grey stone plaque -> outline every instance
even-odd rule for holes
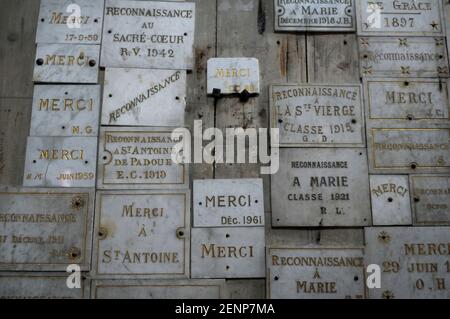
[[[260,94],[260,82],[259,61],[255,58],[214,58],[207,61],[207,93],[211,94],[215,92],[214,90],[219,90],[220,93],[225,95],[230,94],[237,94],[242,92],[245,90],[250,94]]]
[[[422,77],[442,77],[446,78],[449,76],[447,51],[446,49],[445,38],[439,37],[359,37],[360,64],[361,74],[362,77]]]
[[[97,154],[97,137],[28,137],[26,154],[24,178],[23,186],[46,187],[95,187]]]
[[[193,221],[194,227],[237,227],[264,226],[264,210],[263,183],[262,179],[215,179],[211,180],[194,180],[193,185],[193,210],[194,214]]]
[[[321,227],[344,226],[366,226],[371,224],[370,211],[369,180],[366,154],[364,150],[344,148],[336,149],[280,149],[280,170],[271,177],[272,215],[272,225],[276,227]]]
[[[60,82],[65,83],[97,83],[98,79],[99,57],[100,45],[77,45],[55,44],[38,44],[34,69],[33,82],[39,82],[56,83]]]
[[[101,44],[104,4],[104,0],[45,0],[41,0],[36,39],[36,43],[61,43],[74,44],[78,43],[93,44]]]
[[[404,175],[370,175],[370,187],[372,207],[372,211],[373,225],[378,226],[407,225],[411,225],[412,223],[410,199],[410,194],[408,176]]]
[[[186,102],[186,71],[174,70],[152,70],[151,72],[143,69],[113,69],[107,68],[105,74],[105,81],[102,114],[102,125],[145,126],[184,126],[184,122]]]
[[[366,297],[365,288],[364,263],[363,257],[364,255],[363,249],[331,248],[268,248],[267,261],[268,265],[267,292],[268,298],[273,299],[362,299]]]
[[[275,20],[275,31],[306,31],[331,32],[354,31],[355,27],[354,0],[334,1],[310,1],[288,0],[274,0]]]
[[[120,191],[98,192],[96,200],[96,219],[94,235],[93,261],[95,274],[102,277],[129,278],[177,278],[187,278],[189,274],[190,221],[189,208],[190,197],[189,191]]]
[[[440,36],[444,35],[444,26],[442,18],[443,12],[442,3],[440,0],[418,1],[404,1],[382,0],[373,1],[369,0],[356,1],[358,20],[358,35],[365,35],[407,36]]]
[[[410,122],[416,120],[440,120],[449,121],[449,98],[448,81],[445,79],[399,79],[365,79],[364,82],[367,116],[369,120],[398,120],[402,120]]]
[[[411,175],[410,179],[413,208],[414,218],[414,223],[417,224],[431,225],[435,224],[450,225],[450,176],[438,175]]]
[[[325,84],[317,85],[311,84],[291,85],[282,84],[271,86],[271,127],[280,129],[280,146],[312,147],[328,147],[332,146],[347,147],[364,147],[365,139],[361,89],[360,85],[341,85]]]
[[[69,289],[67,285],[67,280],[69,273],[32,273],[0,273],[0,299],[88,299],[89,297],[90,280],[86,278],[82,277],[80,288]]]
[[[224,297],[224,280],[97,280],[93,281],[92,296],[93,299],[220,299]]]
[[[30,129],[30,136],[98,136],[100,106],[100,85],[36,85],[34,89],[31,124]]]
[[[105,67],[126,67],[168,69],[193,69],[193,47],[195,24],[195,3],[187,2],[178,2],[174,3],[151,1],[138,1],[106,0],[101,59],[101,65]]]
[[[112,128],[103,127],[101,130],[99,151],[98,188],[103,189],[137,189],[188,188],[188,164],[177,164],[173,162],[171,156],[174,145],[180,142],[180,139],[175,139],[171,138],[172,130],[168,128],[120,127]]]
[[[419,172],[423,173],[432,172],[436,173],[443,172],[450,172],[450,128],[372,128],[368,130],[368,139],[370,159],[370,167],[371,173],[410,173]]]
[[[90,270],[93,218],[94,192],[89,190],[81,189],[66,190],[62,189],[30,189],[2,188],[0,192],[0,270],[65,271],[67,266],[71,264],[78,264],[82,270]]]
[[[374,264],[381,266],[381,288],[368,289],[368,294],[371,299],[450,299],[450,293],[450,262],[448,257],[450,253],[450,227],[398,227],[386,228],[365,228],[365,238],[366,242],[365,259],[367,265]]]
[[[192,234],[191,249],[191,272],[192,278],[260,278],[265,277],[265,233],[264,227],[228,227],[226,228],[194,228],[191,230]]]

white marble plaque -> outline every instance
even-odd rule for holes
[[[398,175],[370,175],[370,186],[372,209],[372,217],[374,226],[412,225],[409,184],[408,176]]]
[[[411,191],[414,220],[414,224],[431,225],[450,225],[450,176],[446,175],[412,175],[410,178]]]
[[[274,0],[275,22],[275,31],[305,31],[328,32],[334,32],[355,31],[354,0],[332,1],[311,1],[289,0]]]
[[[380,77],[384,78],[411,77],[436,77],[449,78],[448,60],[445,38],[441,37],[359,37],[360,68],[362,77]]]
[[[382,0],[373,1],[369,0],[356,0],[358,19],[358,35],[365,35],[408,36],[440,36],[444,35],[444,26],[442,18],[443,13],[442,2],[438,0],[419,1],[409,0],[404,1]]]
[[[113,126],[117,125],[126,126],[184,126],[184,122],[186,102],[186,71],[174,70],[156,70],[108,68],[105,73],[105,78],[102,114],[102,125],[106,125]]]
[[[280,168],[278,172],[271,176],[272,222],[273,227],[325,227],[348,226],[367,226],[371,224],[370,210],[369,181],[367,162],[367,157],[364,149],[347,148],[331,149],[296,149],[280,149]]]
[[[212,94],[216,91],[221,94],[225,95],[232,94],[237,94],[241,93],[245,90],[251,95],[260,93],[260,80],[259,61],[254,58],[214,58],[207,61],[207,90],[208,94]]]
[[[280,146],[294,147],[361,147],[365,146],[364,122],[361,91],[360,85],[343,85],[325,84],[317,85],[311,84],[291,85],[281,84],[271,86],[271,127],[280,129]]]
[[[264,227],[236,227],[216,228],[212,227],[210,228],[193,228],[191,231],[192,235],[191,250],[191,272],[192,278],[261,278],[265,277],[265,238]]]
[[[106,0],[101,59],[101,66],[106,67],[119,67],[169,69],[192,69],[194,61],[193,54],[193,47],[195,24],[195,3],[189,2],[178,2],[138,1]]]
[[[97,137],[28,137],[27,143],[24,178],[23,186],[44,187],[95,187],[97,154]]]
[[[174,145],[180,142],[180,139],[172,139],[172,128],[124,127],[101,127],[99,154],[98,179],[97,187],[100,189],[137,189],[188,188],[188,164],[177,164],[173,162],[171,156]]]
[[[267,295],[269,299],[362,299],[366,297],[365,288],[363,249],[331,248],[268,248],[267,259],[268,268],[267,281],[268,288]]]
[[[120,278],[140,278],[144,277],[167,278],[189,278],[190,217],[189,210],[190,195],[188,191],[111,191],[109,192],[98,192],[96,200],[96,221],[94,235],[94,251],[93,255],[94,271],[97,276]]]
[[[67,265],[76,264],[83,270],[89,271],[91,259],[91,248],[93,219],[94,191],[79,189],[64,190],[60,189],[4,188],[0,191],[0,270],[53,271],[66,271]]]
[[[381,288],[368,289],[369,299],[450,299],[450,262],[448,257],[450,253],[450,227],[378,227],[365,229],[365,239],[366,243],[365,256],[366,265],[375,264],[381,266]]]
[[[96,44],[100,44],[101,42],[103,20],[104,0],[41,0],[36,39],[36,43]]]
[[[100,109],[100,85],[36,85],[34,89],[31,124],[30,127],[30,136],[98,136],[99,117]]]
[[[239,227],[264,226],[264,208],[263,185],[262,179],[215,179],[211,180],[194,180],[193,185],[193,211],[194,215],[193,219],[194,227]]]
[[[99,61],[99,57],[100,45],[78,45],[56,44],[38,44],[36,54],[33,78],[33,82],[60,83],[97,83],[98,79]]]

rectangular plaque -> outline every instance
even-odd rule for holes
[[[186,102],[186,71],[174,70],[153,70],[150,72],[144,69],[113,69],[107,68],[105,74],[105,81],[102,114],[102,125],[143,126],[183,126],[184,122]]]
[[[364,79],[365,96],[367,111],[367,117],[371,120],[401,120],[409,122],[416,120],[440,120],[449,121],[449,98],[448,81],[445,79]]]
[[[224,280],[97,280],[93,281],[92,294],[92,299],[220,299],[224,297]]]
[[[95,187],[97,154],[97,137],[28,137],[27,143],[24,178],[23,186],[44,187]]]
[[[194,180],[193,185],[193,209],[194,215],[193,219],[194,227],[225,227],[236,226],[240,227],[257,226],[264,226],[264,210],[263,183],[262,179],[214,179],[212,180]]]
[[[386,228],[365,228],[365,238],[366,242],[365,257],[367,265],[376,264],[381,267],[381,288],[368,289],[369,299],[450,299],[450,264],[448,256],[450,255],[450,227],[400,227]]]
[[[99,117],[100,109],[100,85],[35,85],[34,90],[32,112],[30,131],[30,136],[98,136]]]
[[[442,17],[443,11],[441,0],[417,1],[408,0],[406,1],[380,0],[375,1],[369,0],[356,1],[358,20],[358,35],[410,36],[440,36],[444,35],[444,26]]]
[[[361,77],[421,77],[437,77],[448,78],[449,74],[448,65],[448,59],[445,38],[439,37],[359,37],[360,66]]]
[[[231,94],[238,94],[246,90],[248,94],[260,94],[260,80],[259,61],[255,58],[213,58],[208,60],[207,65],[207,94],[219,93],[224,95]]]
[[[145,276],[162,278],[189,277],[190,217],[189,210],[190,196],[189,191],[179,191],[120,191],[98,192],[96,200],[96,217],[93,260],[96,275],[100,276],[128,278],[132,277],[136,278]]]
[[[361,299],[365,298],[364,254],[363,249],[356,248],[352,249],[342,248],[268,248],[267,259],[268,266],[267,291],[268,299]]]
[[[364,125],[361,90],[360,85],[306,84],[296,85],[279,84],[271,86],[271,127],[280,129],[280,146],[311,147],[330,147],[334,146],[345,147],[365,147]]]
[[[39,82],[56,83],[60,82],[67,83],[97,83],[98,79],[99,57],[100,45],[77,45],[55,44],[38,44],[37,47],[33,78],[33,82]]]
[[[320,32],[324,31],[331,32],[354,31],[355,27],[354,0],[334,1],[310,1],[288,0],[274,0],[275,22],[275,31],[316,31]]]
[[[280,170],[271,177],[272,215],[272,226],[277,227],[322,227],[345,226],[366,226],[371,224],[369,188],[369,180],[366,154],[364,150],[354,149],[297,149],[280,149]]]
[[[80,281],[81,288],[71,289],[67,286],[68,273],[13,273],[0,273],[0,299],[89,299],[90,281],[91,280],[84,278]]]
[[[105,67],[126,67],[168,69],[192,69],[194,61],[193,56],[193,47],[195,24],[195,3],[187,2],[177,2],[173,3],[152,1],[138,1],[106,0],[101,59],[101,65]]]
[[[77,264],[84,270],[90,270],[93,219],[94,191],[79,189],[63,190],[65,189],[3,188],[0,192],[0,270],[65,271],[67,266],[71,264]]]
[[[75,2],[71,0],[41,0],[36,39],[36,43],[66,43],[74,44],[78,43],[91,44],[101,44],[101,35],[103,20],[104,0],[78,0]]]
[[[115,128],[101,127],[99,154],[98,181],[97,186],[101,189],[137,189],[188,188],[188,164],[177,164],[172,161],[172,150],[175,144],[179,143],[181,139],[172,139],[172,128],[117,127]]]
[[[410,178],[411,189],[414,217],[414,223],[428,225],[438,224],[449,225],[450,223],[450,176],[438,175],[412,175]]]
[[[373,128],[368,130],[368,138],[370,158],[370,168],[372,173],[410,173],[419,172],[423,173],[430,172],[450,172],[450,128]]]
[[[380,226],[405,225],[411,225],[412,223],[410,199],[410,194],[408,176],[404,175],[370,175],[370,188],[372,208],[373,225]]]
[[[194,228],[191,230],[192,234],[191,249],[191,272],[192,278],[261,278],[265,277],[265,232],[264,227],[238,227],[212,228]]]

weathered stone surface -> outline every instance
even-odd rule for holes
[[[394,175],[370,175],[370,186],[372,209],[373,226],[411,225],[412,223],[410,199],[410,194],[408,176]]]
[[[0,193],[0,270],[55,271],[65,271],[67,266],[71,264],[76,264],[86,271],[90,270],[93,220],[94,192],[86,189],[67,189],[1,188]]]
[[[188,191],[107,191],[97,192],[96,205],[96,221],[94,235],[94,245],[93,262],[95,275],[100,277],[115,278],[189,278],[190,244],[190,224],[189,205],[190,195]]]
[[[264,226],[264,210],[263,183],[262,179],[216,179],[212,180],[194,180],[193,187],[193,211],[194,215],[193,220],[194,227],[237,227]]]
[[[365,229],[365,238],[366,242],[365,257],[367,265],[374,264],[381,266],[381,288],[367,289],[370,299],[446,299],[450,298],[450,290],[448,284],[450,280],[449,262],[448,257],[450,250],[450,227],[394,227],[388,228],[378,227]]]
[[[363,149],[280,149],[280,170],[271,177],[272,225],[276,227],[321,227],[344,226],[366,226],[371,224],[367,157]]]
[[[100,85],[36,85],[34,90],[32,116],[30,127],[30,136],[97,136],[98,132],[100,108]]]
[[[268,270],[267,278],[268,292],[268,298],[275,299],[359,299],[365,298],[365,283],[363,249],[329,248],[268,248],[267,256]]]

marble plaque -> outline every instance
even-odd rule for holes
[[[445,28],[442,19],[443,11],[441,0],[417,1],[404,1],[382,0],[380,1],[362,0],[356,2],[358,18],[358,34],[361,35],[412,36],[443,36]]]
[[[192,228],[191,257],[191,272],[192,278],[261,278],[265,277],[265,233],[264,227],[234,227],[218,228],[212,227],[210,228]]]
[[[78,45],[56,44],[38,44],[36,54],[33,78],[33,82],[60,83],[97,83],[98,79],[99,61],[99,57],[100,45]]]
[[[97,154],[97,137],[28,137],[27,144],[23,186],[42,187],[95,187]]]
[[[450,225],[450,176],[446,175],[411,175],[410,179],[412,202],[414,221],[415,224],[431,225]]]
[[[96,221],[94,235],[94,246],[93,261],[95,275],[104,277],[125,278],[185,278],[189,277],[190,218],[189,209],[190,196],[189,191],[163,191],[121,191],[97,192],[96,205]]]
[[[180,139],[172,139],[172,128],[124,127],[102,127],[100,136],[98,178],[97,187],[101,189],[139,189],[188,188],[188,164],[177,164],[173,162],[171,156],[174,145],[180,142]]]
[[[450,262],[448,257],[450,253],[450,227],[377,227],[375,228],[365,228],[365,238],[366,242],[365,257],[366,265],[375,264],[381,268],[381,288],[368,289],[369,299],[450,299]]]
[[[268,248],[267,259],[268,268],[267,281],[268,288],[267,295],[269,299],[361,299],[365,298],[364,254],[363,249],[331,248]]]
[[[101,44],[103,18],[104,0],[45,0],[41,0],[36,39],[36,43],[52,43],[83,44]]]
[[[371,224],[370,211],[369,180],[366,155],[365,150],[352,148],[326,149],[280,149],[280,168],[278,172],[271,176],[272,222],[273,227],[326,227],[349,226],[367,226]]]
[[[71,264],[78,264],[82,270],[89,271],[91,258],[91,247],[93,220],[94,192],[86,189],[74,189],[10,188],[1,188],[0,193],[0,270],[65,271],[67,266]]]
[[[264,208],[263,185],[262,179],[215,179],[211,180],[194,180],[193,185],[193,211],[194,215],[193,220],[194,227],[239,227],[264,226]]]
[[[311,84],[291,85],[281,84],[271,86],[271,127],[280,129],[280,146],[294,147],[363,147],[365,143],[364,123],[361,90],[360,85],[328,85],[324,84],[318,85]]]
[[[411,77],[417,77],[424,78],[431,77],[448,78],[449,74],[448,65],[448,61],[445,38],[441,37],[359,37],[360,68],[362,77],[380,77],[384,78]]]
[[[172,2],[106,0],[101,58],[102,67],[127,68],[182,69],[192,69],[194,61],[193,54],[193,48],[195,24],[195,3],[189,2]]]
[[[213,58],[208,60],[207,65],[207,94],[213,94],[217,89],[220,94],[226,95],[229,94],[238,94],[246,90],[250,94],[260,94],[260,80],[259,61],[255,58]]]
[[[184,126],[184,122],[186,102],[186,71],[174,70],[153,70],[150,72],[145,69],[117,69],[107,68],[105,74],[105,78],[102,114],[102,125],[117,126]]]
[[[412,223],[410,199],[410,194],[408,176],[400,175],[370,175],[370,186],[372,209],[373,226],[411,225]]]
[[[100,85],[36,85],[34,89],[31,124],[30,127],[30,136],[98,136],[100,105]]]
[[[342,32],[355,30],[354,0],[334,1],[309,1],[287,0],[274,0],[275,22],[275,31],[305,31],[328,32]]]

